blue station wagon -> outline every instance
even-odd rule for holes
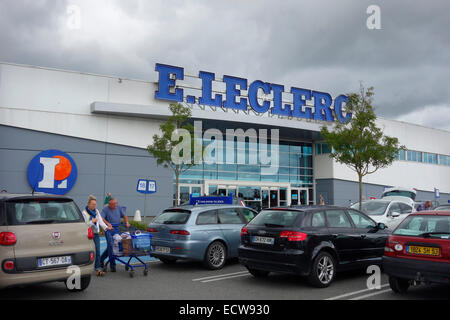
[[[213,270],[222,268],[225,264],[227,259],[238,256],[238,248],[240,244],[240,234],[242,227],[256,216],[257,212],[249,208],[235,205],[189,205],[176,208],[170,208],[165,210],[148,225],[147,231],[152,234],[152,256],[160,259],[163,263],[171,264],[180,259],[191,259],[203,262],[206,267]]]

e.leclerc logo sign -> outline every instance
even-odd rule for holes
[[[70,191],[75,184],[77,177],[77,168],[73,159],[67,154],[58,150],[47,150],[40,153],[33,158],[29,164],[27,174],[30,186],[37,192],[42,192],[50,194],[63,195]]]
[[[185,97],[186,103],[197,103],[203,105],[214,107],[220,107],[247,111],[248,104],[257,113],[264,113],[269,112],[274,115],[332,122],[336,120],[342,123],[346,123],[351,119],[352,114],[348,112],[344,115],[342,104],[348,101],[347,95],[339,95],[333,100],[329,93],[294,87],[291,87],[289,93],[292,94],[292,104],[283,103],[282,99],[282,95],[285,91],[283,85],[265,82],[259,80],[253,81],[249,86],[247,79],[232,76],[224,75],[222,79],[225,84],[225,101],[223,95],[217,93],[212,97],[212,82],[216,80],[214,73],[204,71],[200,71],[198,75],[202,82],[201,91],[201,97],[197,97],[190,95]],[[177,102],[182,102],[184,98],[183,88],[176,88],[176,80],[184,80],[184,68],[156,63],[155,68],[159,75],[158,88],[155,92],[155,99],[165,100]],[[268,101],[258,102],[258,91],[266,95],[272,95],[273,102]],[[248,99],[241,96],[241,91],[247,91],[248,95]],[[313,100],[314,113],[311,106],[307,105],[308,100]]]

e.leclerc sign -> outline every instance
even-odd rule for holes
[[[198,104],[214,107],[220,107],[241,110],[247,110],[247,104],[257,113],[264,113],[269,112],[274,115],[284,116],[332,122],[336,120],[333,114],[334,109],[337,120],[342,123],[348,122],[351,118],[352,114],[348,112],[344,115],[342,108],[342,104],[348,101],[347,95],[339,95],[333,100],[329,93],[294,87],[289,88],[292,95],[292,104],[283,104],[282,97],[284,90],[284,86],[282,85],[256,80],[249,85],[247,79],[232,76],[224,75],[223,80],[226,86],[225,97],[224,101],[222,94],[216,94],[212,97],[212,83],[215,79],[215,74],[204,71],[199,71],[199,77],[202,81],[201,91],[202,93],[198,100]],[[184,97],[183,88],[176,88],[176,80],[184,80],[184,68],[156,63],[155,68],[159,75],[158,88],[155,92],[155,99],[165,100],[177,102],[182,102]],[[267,95],[272,94],[273,98],[273,104],[269,101],[259,102],[257,96],[259,91]],[[197,97],[189,94],[186,98],[186,103],[195,103]],[[248,91],[248,99],[241,96],[241,91]],[[314,113],[311,106],[306,105],[308,100],[313,100]]]

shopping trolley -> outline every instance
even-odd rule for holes
[[[121,232],[124,230],[124,226],[121,225],[120,228],[121,231],[120,235],[127,234],[132,238],[130,239],[123,239],[119,242],[119,246],[118,251],[113,253],[113,258],[115,259],[116,263],[119,262],[125,265],[125,270],[129,272],[130,277],[134,277],[135,272],[135,268],[144,268],[143,272],[144,276],[148,276],[148,264],[142,261],[140,257],[146,256],[150,257],[151,251],[151,241],[152,235],[148,233],[141,232],[140,230],[136,230],[134,227],[126,228],[127,232]],[[110,261],[108,260],[103,267],[105,272]],[[132,263],[133,258],[140,263]]]

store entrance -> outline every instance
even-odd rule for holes
[[[179,204],[181,204],[189,202],[191,193],[194,196],[201,196],[202,194],[202,185],[181,184],[179,184]]]
[[[291,191],[291,205],[308,205],[309,201],[308,196],[308,189],[306,188],[292,188]]]

